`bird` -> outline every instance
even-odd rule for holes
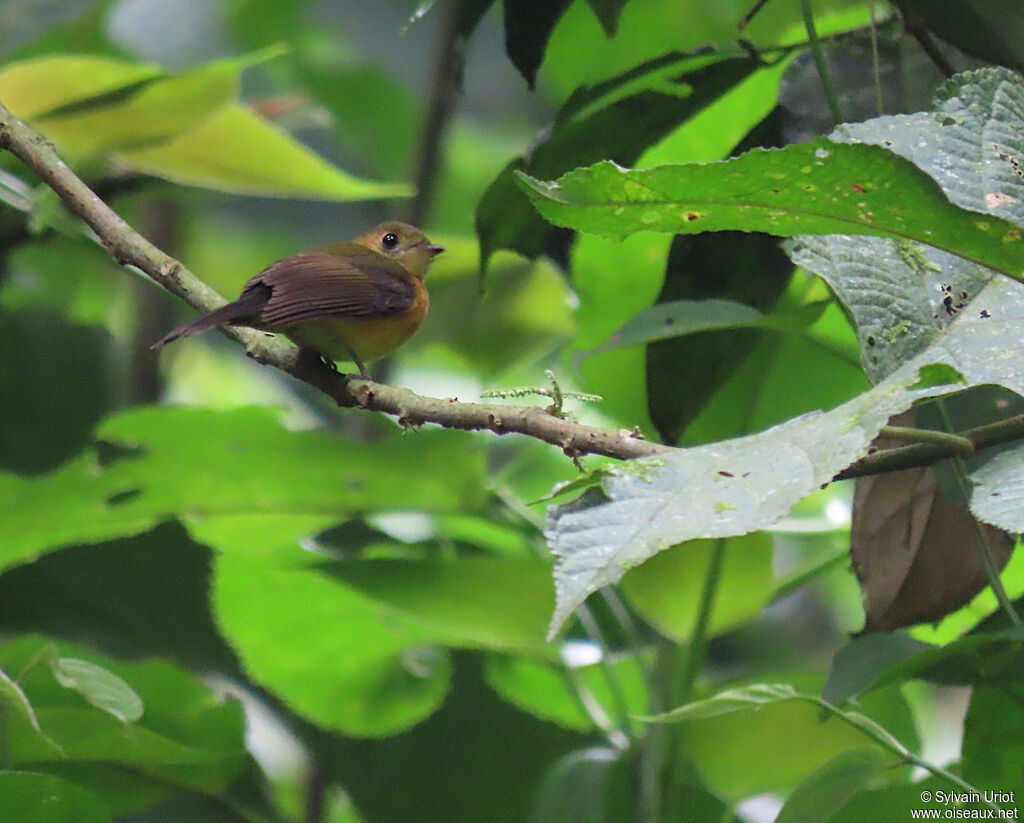
[[[371,379],[364,363],[386,356],[415,334],[429,310],[429,296],[423,280],[433,259],[445,249],[431,243],[420,229],[400,221],[386,221],[346,242],[322,245],[275,262],[247,281],[238,299],[172,331],[150,347],[156,350],[175,340],[224,325],[246,326],[287,336],[303,350],[315,352],[328,361],[353,361],[363,378]]]

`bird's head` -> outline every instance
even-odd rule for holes
[[[422,278],[426,273],[434,257],[444,251],[443,247],[431,243],[420,229],[400,221],[386,221],[358,236],[354,242],[397,261],[416,276]]]

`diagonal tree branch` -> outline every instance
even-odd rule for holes
[[[221,332],[242,344],[250,358],[283,371],[311,385],[344,406],[391,414],[405,427],[429,423],[462,430],[489,430],[498,434],[514,432],[530,436],[559,447],[572,456],[595,454],[621,459],[655,456],[675,449],[645,440],[629,429],[609,430],[575,423],[552,414],[540,406],[515,406],[461,402],[454,398],[441,399],[418,395],[412,391],[337,373],[316,359],[299,357],[297,348],[281,339],[245,327],[223,327]],[[161,251],[126,223],[61,160],[54,146],[0,104],[0,150],[10,151],[60,196],[68,209],[84,221],[121,265],[134,267],[202,313],[224,304],[224,299],[173,258]],[[868,454],[835,476],[837,480],[929,465],[960,453],[954,447],[932,443],[915,443]],[[977,451],[1024,438],[1024,415],[961,433]]]
[[[576,423],[553,415],[538,406],[514,406],[472,403],[422,396],[409,390],[338,374],[317,360],[298,357],[298,350],[285,341],[245,327],[224,327],[220,331],[243,345],[248,356],[263,364],[277,368],[317,388],[343,406],[394,414],[403,425],[412,426],[429,423],[465,430],[489,430],[499,434],[515,432],[531,436],[560,447],[570,455],[597,454],[623,459],[652,455],[668,451],[667,446],[645,441],[631,430],[607,430]],[[98,197],[60,158],[54,146],[0,104],[0,150],[9,150],[59,195],[68,209],[89,225],[119,264],[136,268],[200,312],[207,312],[225,303],[224,299],[181,264],[145,239]]]

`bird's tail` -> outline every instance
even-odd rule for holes
[[[180,338],[203,332],[214,327],[225,325],[245,325],[254,321],[269,297],[260,288],[245,293],[237,300],[227,304],[189,323],[182,325],[151,345],[150,349],[157,349]]]

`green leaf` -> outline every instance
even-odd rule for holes
[[[330,563],[321,565],[319,569],[354,590],[434,633],[435,637],[449,645],[489,649],[542,648],[545,624],[553,602],[549,564],[531,558],[493,557],[480,556],[420,561],[390,560]]]
[[[21,687],[2,670],[0,671],[0,711],[6,712],[11,711],[17,713],[46,744],[52,747],[58,752],[62,751],[61,747],[43,732],[32,706]]]
[[[0,393],[4,398],[4,418],[7,431],[18,434],[0,438],[0,465],[7,471],[30,474],[51,470],[80,451],[87,444],[90,431],[113,404],[112,338],[104,328],[72,322],[48,307],[22,306],[0,309],[0,336],[6,343],[0,350]],[[59,362],[67,371],[59,382],[52,379],[53,364]]]
[[[868,635],[855,639],[835,654],[829,676],[822,693],[823,698],[833,703],[844,702],[872,690],[915,677],[921,677],[941,683],[969,684],[983,672],[988,679],[1010,681],[1024,675],[1024,663],[1016,658],[1015,650],[1024,634],[1024,629],[1017,627],[1001,631],[971,634],[942,647],[917,641],[902,635]]]
[[[895,678],[879,676],[888,669],[895,667],[904,673],[895,679],[903,679],[908,672],[901,664],[923,653],[941,654],[936,647],[899,633],[874,633],[853,639],[835,653],[826,683],[821,696],[832,703],[840,704],[868,690],[876,683],[881,686]]]
[[[504,18],[506,49],[510,59],[532,88],[544,55],[544,51],[551,33],[559,19],[573,0],[504,0]]]
[[[936,183],[912,163],[878,146],[841,144],[822,139],[781,149],[756,149],[734,159],[711,164],[662,166],[645,170],[628,170],[608,161],[571,172],[549,183],[518,172],[518,181],[542,215],[555,224],[619,239],[637,231],[688,233],[725,230],[759,231],[777,235],[816,234],[868,234],[922,242],[999,271],[1013,278],[1024,279],[1024,251],[1020,229],[1004,220],[952,206]]]
[[[146,713],[139,723],[124,723],[105,710],[85,705],[79,695],[58,684],[46,665],[34,665],[49,655],[53,642],[29,636],[12,639],[0,646],[0,666],[21,671],[24,691],[38,707],[39,723],[60,746],[56,749],[16,715],[7,715],[17,721],[8,724],[8,754],[13,765],[32,764],[32,768],[43,768],[85,786],[117,812],[139,812],[154,802],[184,792],[217,795],[238,778],[244,764],[253,765],[244,755],[244,717],[239,702],[214,694],[191,675],[165,662],[121,663],[67,643],[59,642],[56,657],[78,660],[79,675],[85,660],[107,671],[104,681],[114,676],[128,683],[146,705]]]
[[[629,715],[639,715],[648,711],[646,679],[642,661],[635,657],[623,655],[601,662],[565,669],[568,664],[511,655],[492,655],[486,658],[484,671],[487,682],[501,697],[521,710],[565,728],[585,732],[595,730],[594,720],[584,710],[576,690],[600,706],[606,716],[618,724],[628,722],[609,686],[609,677],[614,677],[621,688]]]
[[[662,715],[655,715],[648,719],[669,722],[682,722],[716,717],[734,712],[754,709],[780,702],[802,699],[792,685],[777,683],[760,683],[748,686],[722,691],[712,697],[690,703]]]
[[[241,69],[281,54],[281,50],[274,47],[245,56],[215,61],[179,75],[156,77],[97,97],[77,100],[33,118],[33,125],[72,155],[89,157],[163,141],[189,131],[239,94]]]
[[[553,635],[572,611],[594,590],[619,580],[623,571],[674,545],[698,538],[721,538],[745,534],[771,525],[800,499],[830,480],[836,473],[864,453],[888,419],[920,397],[937,394],[940,388],[911,390],[920,362],[914,361],[874,389],[826,413],[814,413],[786,422],[759,434],[610,466],[599,489],[591,489],[575,501],[549,509],[546,535],[556,559],[556,607],[549,636]]]
[[[338,520],[353,510],[422,508],[429,511],[454,511],[472,507],[482,499],[483,453],[470,435],[427,430],[406,438],[395,437],[371,443],[350,442],[324,431],[290,431],[280,424],[277,412],[257,407],[221,412],[198,409],[136,408],[105,419],[96,433],[110,455],[98,465],[94,456],[85,453],[52,474],[33,480],[0,473],[0,566],[24,561],[41,551],[75,543],[98,542],[145,531],[169,517],[239,513],[296,514]],[[50,517],[53,499],[61,499],[61,518]],[[427,475],[412,469],[425,464],[438,468]]]
[[[622,11],[628,0],[588,0],[588,3],[608,37],[614,37],[617,31],[618,23]]]
[[[623,592],[634,606],[663,633],[677,640],[685,640],[690,637],[700,606],[700,599],[715,540],[700,540],[677,546],[658,555],[642,565],[629,571],[622,580]],[[769,600],[772,592],[772,538],[764,532],[728,540],[709,631],[712,636],[725,631],[756,615]]]
[[[827,306],[823,301],[786,311],[766,315],[743,303],[727,300],[708,299],[704,300],[677,300],[655,305],[637,315],[616,332],[602,345],[581,353],[583,358],[602,352],[627,347],[646,344],[653,341],[685,336],[705,331],[744,328],[759,328],[800,333],[816,321]]]
[[[124,723],[132,723],[138,721],[142,716],[144,709],[143,701],[135,691],[123,680],[104,668],[86,660],[64,657],[58,657],[50,661],[51,670],[56,680],[63,686],[79,693],[92,705],[110,714]]]
[[[345,201],[408,196],[412,192],[407,184],[372,182],[352,176],[328,162],[242,104],[233,103],[224,106],[190,130],[159,145],[118,153],[118,160],[129,168],[179,183],[235,193]]]
[[[866,701],[862,711],[844,711],[788,683],[759,683],[726,690],[649,719],[656,721],[686,723],[682,732],[685,749],[713,787],[733,798],[765,791],[790,792],[824,761],[871,741],[885,750],[888,764],[896,765],[911,752],[889,729],[915,745],[913,721],[908,708],[895,688]],[[741,757],[746,767],[738,771],[733,764]],[[788,752],[785,758],[778,757],[779,750]]]
[[[74,54],[63,54],[23,60],[7,64],[0,73],[0,101],[20,118],[32,119],[69,104],[130,88],[161,76],[160,70],[154,66],[135,64],[104,57]]]
[[[529,823],[603,823],[628,819],[633,811],[632,778],[629,759],[623,750],[606,747],[591,747],[565,755],[551,767],[542,784]]]
[[[687,54],[673,52],[642,64],[601,84],[577,88],[560,110],[550,131],[530,152],[528,158],[514,159],[490,185],[477,206],[476,223],[484,265],[496,249],[512,249],[532,259],[542,253],[557,257],[552,251],[564,239],[540,218],[516,183],[518,173],[549,178],[581,165],[609,159],[621,164],[633,164],[642,152],[735,87],[760,67],[754,60],[707,53]]]
[[[979,683],[974,685],[964,724],[962,747],[962,770],[965,778],[973,783],[1000,791],[1021,791],[1024,787],[1024,719],[1020,709],[1024,690],[1018,681],[996,686]]]
[[[966,311],[978,312],[986,306],[978,294],[993,275],[991,271],[948,253],[912,242],[837,235],[825,237],[800,237],[794,241],[792,255],[796,263],[824,277],[854,317],[868,375],[877,380],[939,338],[953,316]],[[1011,161],[1024,147],[1018,135],[1023,126],[1024,82],[1016,75],[999,69],[961,74],[944,86],[933,102],[933,112],[875,119],[839,127],[832,139],[854,144],[867,143],[883,146],[913,162],[935,179],[953,204],[1024,225],[1024,184]]]
[[[542,720],[554,723],[564,728],[585,733],[593,730],[594,724],[572,692],[565,673],[556,662],[534,660],[526,657],[506,655],[488,655],[485,659],[484,675],[489,686],[506,701]]]
[[[822,767],[807,777],[796,787],[775,819],[775,823],[826,823],[856,794],[866,787],[879,773],[889,765],[889,761],[877,749],[858,749],[840,753]]]
[[[894,5],[917,26],[925,27],[965,53],[989,62],[1006,65],[1020,71],[1024,68],[1024,51],[1020,45],[1024,40],[1024,11],[1016,0],[895,0]]]
[[[111,818],[103,803],[93,794],[76,784],[53,775],[26,771],[0,771],[0,797],[4,798],[0,812],[0,820],[4,823],[110,823]]]
[[[222,551],[216,562],[213,592],[214,614],[220,629],[235,650],[250,678],[277,694],[292,710],[324,727],[362,738],[392,735],[421,721],[437,709],[448,689],[452,666],[445,650],[434,647],[436,634],[318,570],[321,558],[301,549],[268,519],[213,518],[193,527],[198,538],[217,545]],[[304,532],[299,521],[293,531]]]

